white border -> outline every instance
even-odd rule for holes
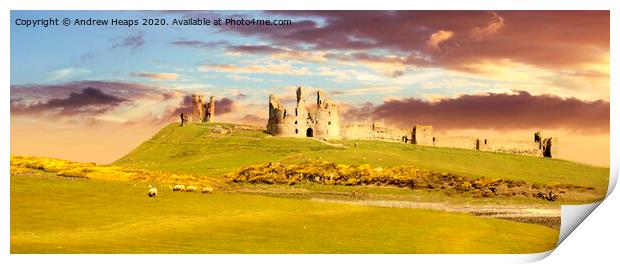
[[[366,1],[303,0],[291,1],[268,0],[258,1],[237,0],[221,1],[205,1],[201,2],[186,0],[167,1],[163,0],[152,0],[148,2],[113,0],[103,2],[64,0],[51,1],[21,0],[23,1],[2,4],[7,6],[7,10],[33,9],[48,10],[390,10],[394,9],[407,10],[609,10],[616,4],[612,0],[595,0],[591,1],[575,0],[564,0],[560,3],[555,1],[523,0],[506,0],[502,1],[472,0],[465,1],[451,0],[418,1],[396,0]]]
[[[1,32],[4,37],[0,43],[5,60],[2,66],[2,80],[6,85],[2,92],[3,99],[0,103],[2,118],[0,140],[1,169],[2,175],[0,194],[1,211],[0,226],[0,252],[2,259],[18,263],[41,262],[84,263],[84,262],[107,263],[121,259],[129,261],[168,263],[180,261],[177,255],[106,255],[94,257],[89,255],[55,255],[51,256],[39,255],[8,255],[10,234],[9,209],[10,189],[9,184],[10,118],[9,114],[10,82],[9,65],[10,51],[9,32],[10,10],[27,10],[31,9],[50,10],[213,10],[281,10],[314,9],[318,10],[351,9],[369,10],[376,9],[437,10],[511,10],[519,9],[532,10],[612,10],[611,47],[616,47],[618,43],[614,29],[617,29],[618,19],[616,14],[618,10],[616,1],[577,1],[573,0],[553,1],[525,0],[518,1],[510,0],[495,1],[481,0],[467,0],[400,1],[388,0],[363,2],[359,1],[338,1],[306,0],[284,1],[272,0],[256,1],[238,0],[209,3],[186,0],[176,0],[172,1],[156,0],[142,2],[121,0],[110,0],[102,2],[66,0],[46,1],[23,0],[18,2],[1,1],[3,11]],[[518,262],[531,261],[542,258],[551,252],[531,255],[352,255],[313,255],[309,256],[287,255],[183,255],[182,259],[203,260],[219,262],[246,262],[285,263],[348,262],[380,263],[386,261],[412,261],[457,263]],[[595,259],[611,261],[606,256],[613,258],[618,240],[618,232],[612,233],[607,231],[617,229],[611,226],[618,220],[618,199],[613,194],[602,206],[593,213],[603,225],[586,220],[588,232],[585,226],[574,232],[575,239],[569,238],[545,262],[566,261],[572,262],[579,259],[590,262]],[[612,182],[616,181],[618,174],[618,138],[612,135],[620,135],[616,121],[620,110],[616,101],[618,97],[618,89],[611,89],[611,158]],[[611,88],[616,83],[617,55],[611,48]],[[590,234],[613,234],[605,238],[597,237],[596,249],[592,247],[592,240],[586,240]],[[596,251],[606,246],[610,251]],[[577,240],[577,233],[585,240]],[[590,250],[583,253],[583,247]]]

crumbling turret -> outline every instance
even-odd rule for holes
[[[214,96],[211,96],[209,102],[206,106],[205,117],[204,122],[210,122],[210,123],[214,122],[215,114],[215,101]]]
[[[203,104],[204,106],[203,100],[203,96],[201,95],[196,94],[192,94],[192,122],[202,122],[204,114],[204,109]]]
[[[209,102],[207,103],[204,102],[204,96],[196,94],[192,94],[192,115],[191,122],[213,122],[215,115],[215,101],[214,96],[211,96]]]
[[[550,158],[557,157],[558,153],[558,139],[554,137],[549,137],[551,138],[547,138],[543,139],[542,144],[542,148],[543,156],[546,157]]]

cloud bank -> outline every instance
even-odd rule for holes
[[[468,65],[490,60],[500,60],[508,58],[517,62],[543,67],[553,67],[576,66],[600,60],[601,52],[609,51],[609,11],[501,11],[495,12],[481,11],[274,11],[270,13],[296,18],[292,26],[276,30],[260,26],[234,27],[226,27],[222,30],[249,36],[256,36],[271,41],[273,45],[299,49],[304,46],[314,50],[351,50],[364,51],[376,49],[397,51],[418,58],[409,62],[422,61],[421,66],[430,65],[461,70],[471,70]],[[275,50],[264,46],[258,50],[252,50],[248,47],[244,50],[270,52]],[[325,22],[319,24],[317,18]]]
[[[491,93],[476,95],[464,95],[454,98],[447,98],[431,102],[414,98],[394,99],[386,101],[378,105],[367,103],[361,106],[351,108],[343,113],[344,118],[359,121],[363,120],[380,119],[387,123],[410,129],[414,124],[426,124],[433,125],[440,130],[465,129],[565,129],[573,131],[593,133],[609,133],[610,119],[610,103],[604,100],[586,101],[574,98],[566,98],[550,95],[532,95],[524,91],[519,91],[513,94],[505,93]]]

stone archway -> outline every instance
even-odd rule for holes
[[[306,132],[306,136],[309,137],[313,137],[313,130],[312,128],[308,128]]]

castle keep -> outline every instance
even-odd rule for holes
[[[272,135],[276,136],[297,137],[314,137],[326,139],[336,139],[341,138],[340,133],[340,119],[337,107],[331,100],[326,100],[323,92],[317,90],[316,104],[307,107],[304,96],[304,92],[302,87],[298,87],[296,91],[296,106],[293,113],[288,112],[277,96],[273,94],[269,95],[269,118],[267,126],[267,132]]]
[[[311,105],[307,107],[305,102],[303,88],[298,87],[296,91],[296,107],[293,113],[287,111],[276,95],[269,95],[269,118],[266,132],[274,136],[291,137],[315,137],[321,139],[349,139],[378,140],[430,146],[469,149],[545,157],[557,157],[558,151],[558,140],[554,137],[543,138],[540,132],[536,132],[533,140],[520,140],[492,139],[480,137],[460,136],[447,135],[435,136],[433,130],[433,126],[427,125],[414,125],[412,130],[407,130],[395,128],[389,128],[376,122],[370,125],[360,124],[341,124],[337,105],[330,100],[325,99],[325,93],[317,91],[316,105]]]

